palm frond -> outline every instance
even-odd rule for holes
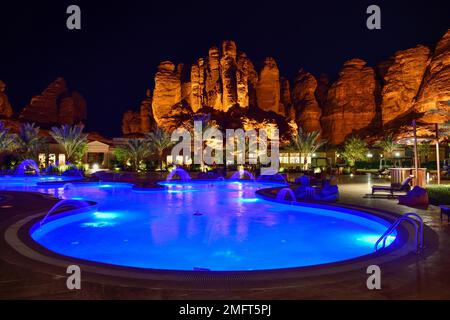
[[[84,150],[87,143],[87,139],[88,135],[83,132],[83,126],[79,125],[73,126],[67,125],[63,125],[60,127],[52,127],[50,134],[55,140],[58,143],[64,148],[68,161],[72,161],[75,156],[80,154]]]

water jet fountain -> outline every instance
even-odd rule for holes
[[[35,172],[36,175],[40,175],[40,170],[38,166],[34,160],[30,159],[25,159],[27,160],[24,160],[20,163],[15,171],[14,175],[17,176],[22,176],[26,174],[27,169],[32,168]]]
[[[290,195],[290,196],[292,199],[292,201],[296,201],[296,197],[292,189],[288,188],[283,188],[278,192],[276,197],[276,201],[281,202],[285,201],[286,195]]]
[[[188,172],[182,168],[178,167],[176,169],[172,170],[169,174],[166,179],[166,181],[168,181],[172,180],[175,175],[178,175],[181,181],[185,182],[191,180],[191,178]]]
[[[249,172],[245,170],[240,170],[236,172],[229,178],[233,180],[239,179],[243,179],[246,175],[250,180],[255,181],[255,178],[252,173]]]
[[[51,208],[40,222],[40,227],[41,227],[50,215],[60,209],[65,208],[75,208],[77,209],[90,207],[92,205],[91,204],[85,201],[74,200],[70,199],[66,199],[61,201],[57,203]]]

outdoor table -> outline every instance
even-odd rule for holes
[[[440,207],[441,211],[440,216],[441,220],[443,219],[443,215],[446,214],[448,218],[448,222],[450,222],[450,205],[441,205]]]

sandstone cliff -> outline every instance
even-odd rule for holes
[[[63,78],[58,78],[53,82],[39,95],[33,97],[30,102],[22,111],[19,117],[19,119],[23,121],[34,122],[42,125],[67,124],[75,124],[84,121],[87,116],[87,107],[85,99],[77,92],[70,93]]]
[[[152,105],[152,101],[151,90],[148,89],[146,92],[146,96],[140,105],[139,111],[135,112],[129,110],[124,113],[122,120],[122,133],[126,135],[135,134],[142,134],[146,133],[150,131],[154,128],[156,124],[153,117]]]
[[[141,118],[140,112],[134,112],[130,110],[124,113],[122,121],[122,133],[126,135],[134,134],[138,134],[142,133],[142,129]]]
[[[237,51],[235,43],[232,41],[224,41],[222,45],[222,56],[220,60],[221,73],[222,83],[222,111],[226,112],[234,105],[237,103],[237,96],[236,61]]]
[[[294,98],[297,124],[306,132],[321,131],[321,127],[320,120],[322,112],[317,101],[315,96],[318,84],[314,76],[304,70],[300,70],[294,82],[293,97]]]
[[[344,142],[345,138],[354,132],[369,126],[375,118],[377,106],[376,103],[376,91],[378,86],[373,68],[366,66],[366,62],[360,59],[352,59],[345,63],[337,81],[335,81],[328,91],[321,121],[323,132],[323,136],[333,144],[340,144]]]
[[[154,118],[158,125],[164,126],[167,121],[165,118],[170,112],[172,107],[177,103],[181,101],[181,83],[180,74],[175,69],[175,65],[169,61],[165,61],[159,64],[158,70],[155,76],[155,88],[154,86],[152,105]]]
[[[442,123],[450,121],[450,28],[438,43],[435,49],[430,63],[428,67],[414,106],[415,111],[423,115],[420,120],[426,123]]]
[[[418,46],[414,48],[397,52],[388,65],[382,65],[381,70],[387,70],[381,72],[383,76],[384,86],[382,92],[382,102],[381,106],[382,114],[382,122],[385,124],[400,116],[407,114],[413,109],[414,100],[417,94],[427,67],[430,53],[429,48],[422,46]]]
[[[257,104],[259,108],[265,111],[272,111],[281,115],[284,115],[283,107],[280,103],[280,76],[278,68],[275,60],[269,57],[264,60],[263,66],[260,72],[259,77],[258,83],[256,89]]]
[[[265,111],[272,111],[284,116],[291,106],[290,88],[288,80],[281,80],[275,60],[268,57],[258,75],[253,63],[244,52],[238,52],[234,41],[223,41],[220,50],[215,47],[210,48],[206,58],[200,58],[189,68],[179,67],[175,71],[175,66],[172,62],[166,61],[161,63],[155,76],[155,85],[152,104],[153,116],[157,124],[165,128],[169,128],[180,121],[170,121],[175,109],[180,111],[180,105],[190,106],[182,114],[196,113],[205,108],[211,108],[220,112],[226,113],[234,106],[245,109],[256,107]],[[189,70],[189,74],[185,76],[189,80],[183,80],[180,69]]]
[[[7,95],[5,94],[5,90],[6,86],[4,82],[0,80],[0,117],[10,118],[13,114],[13,110],[9,102]]]
[[[224,127],[234,128],[244,122],[237,117],[245,119],[246,125],[256,126],[257,120],[269,124],[273,117],[283,126],[290,121],[294,121],[306,131],[322,130],[322,136],[334,144],[342,144],[351,133],[374,138],[383,136],[383,129],[401,136],[401,128],[410,124],[413,118],[420,123],[449,122],[450,80],[450,29],[433,50],[421,45],[414,48],[398,51],[390,59],[378,64],[376,71],[360,59],[352,59],[345,63],[336,81],[330,84],[330,77],[324,74],[317,78],[302,69],[292,83],[281,76],[276,61],[272,58],[266,58],[258,70],[244,52],[238,52],[236,44],[232,41],[224,41],[220,48],[214,47],[210,48],[206,57],[199,58],[193,65],[187,67],[166,61],[161,63],[156,74],[153,98],[141,106],[140,112],[128,113],[126,117],[130,124],[126,130],[133,131],[133,122],[141,122],[135,129],[146,133],[152,121],[167,129],[189,122],[195,113],[208,113]]]

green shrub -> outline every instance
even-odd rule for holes
[[[427,186],[427,187],[430,203],[436,205],[450,205],[450,185],[442,185],[440,186],[432,185]]]

